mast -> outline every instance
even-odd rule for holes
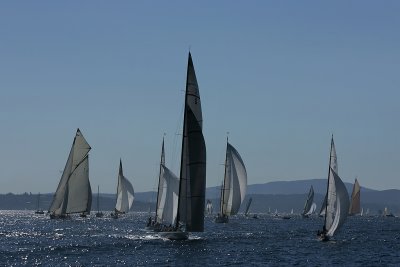
[[[40,191],[38,194],[37,206],[37,210],[41,209],[40,208]]]
[[[162,149],[160,158],[159,175],[158,189],[157,191],[156,208],[155,221],[157,221],[158,215],[158,214],[159,196],[161,183],[162,167],[162,165],[165,165],[164,145],[164,138],[165,134],[164,132],[162,143]]]
[[[98,214],[100,212],[99,209],[99,186],[98,184],[98,189],[97,200]]]
[[[189,71],[189,67],[191,56],[190,51],[189,53],[188,62],[186,80],[185,94],[184,113],[184,117],[182,131],[182,136],[181,155],[181,161],[180,174],[179,179],[180,179],[179,183],[178,204],[177,210],[176,225],[174,226],[178,227],[179,226],[180,216],[180,202],[181,191],[183,190],[181,185],[182,173],[182,169],[184,153],[184,144],[186,136],[185,137],[186,117],[186,110],[188,107],[188,102],[187,104],[188,96],[188,85]]]
[[[121,173],[122,175],[122,161],[120,157],[119,175],[118,173],[117,181],[117,185],[116,198],[116,204],[118,200],[118,193],[120,178]],[[116,207],[114,209],[117,214],[119,212]]]
[[[330,156],[329,160],[328,177],[327,188],[326,192],[326,196],[328,196],[329,188],[330,172],[331,167],[332,151],[333,146],[334,142],[333,139],[333,135],[332,133],[331,141]],[[326,221],[328,210],[327,211],[328,203],[328,197],[327,200],[325,204],[326,205],[325,208],[326,212],[325,210],[324,225],[324,229],[327,230],[326,227]]]
[[[228,150],[228,134],[227,132],[226,143],[226,155],[224,167],[224,175],[222,188],[221,193],[221,216],[225,215],[224,214],[223,208],[224,204],[225,196],[225,190],[226,192],[225,184],[227,164]]]

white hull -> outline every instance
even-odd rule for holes
[[[188,232],[176,231],[172,231],[170,232],[159,232],[159,235],[164,238],[166,238],[170,240],[187,240],[189,235],[189,233]]]

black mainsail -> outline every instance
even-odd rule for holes
[[[202,113],[199,89],[192,59],[190,51],[189,53],[188,60],[185,99],[184,116],[182,142],[181,155],[180,181],[179,188],[179,197],[176,227],[179,227],[179,224],[185,225],[186,232],[200,232],[204,231],[205,190],[206,188],[206,149],[204,137],[202,131]]]

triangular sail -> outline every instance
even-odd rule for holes
[[[247,186],[247,175],[246,171],[245,166],[241,157],[237,151],[231,144],[227,143],[226,159],[225,168],[225,175],[224,179],[222,215],[235,215],[239,210],[240,206],[243,201],[246,194]]]
[[[312,203],[313,205],[314,193],[313,187],[312,185],[309,191],[308,196],[303,209],[303,213],[302,214],[304,215],[308,213],[311,209]]]
[[[321,208],[319,214],[320,216],[324,216],[326,212],[326,205],[327,199],[327,195],[325,195]]]
[[[252,202],[252,198],[250,197],[247,204],[245,211],[245,214],[247,217],[249,209]]]
[[[304,215],[310,215],[314,213],[316,209],[316,203],[312,203],[312,204],[309,211]]]
[[[329,164],[329,169],[331,168],[335,171],[334,172],[338,174],[338,168],[336,151],[334,143],[333,137],[332,135],[331,142],[331,146]],[[329,193],[327,190],[327,194],[325,196],[324,202],[321,208],[320,215],[325,215],[326,213],[327,202]],[[333,184],[329,187],[332,188],[333,188],[335,183],[331,182]],[[328,182],[332,180],[329,176],[328,178]],[[330,175],[330,171],[328,170],[328,176]]]
[[[178,213],[177,218],[178,218],[176,226],[180,223],[184,224],[187,231],[200,232],[204,230],[205,191],[206,183],[206,148],[204,138],[202,131],[202,121],[203,123],[199,89],[191,56],[189,52],[187,71],[187,76],[185,98],[184,117],[182,143],[180,179]]]
[[[118,180],[117,193],[117,200],[116,202],[115,211],[119,213],[125,213],[129,211],[132,205],[134,198],[134,190],[132,185],[127,178],[124,177],[123,172],[122,165],[122,161],[120,161]]]
[[[340,229],[340,228],[346,220],[349,208],[349,198],[347,190],[344,184],[340,178],[332,168],[331,169],[332,176],[335,186],[334,192],[332,192],[332,198],[328,197],[328,206],[327,211],[332,219],[330,222],[325,225],[327,231],[326,236],[333,236],[336,231]],[[333,207],[331,210],[331,206]]]
[[[360,186],[357,179],[355,179],[355,181],[352,192],[350,205],[349,212],[350,215],[360,214],[361,213],[360,206]]]
[[[80,165],[79,164],[73,173],[72,173],[68,182],[68,198],[67,202],[68,204],[66,208],[65,213],[79,213],[83,212],[85,213],[89,213],[91,209],[92,197],[92,193],[90,184],[89,179],[89,159],[88,154]]]
[[[171,224],[172,225],[176,224],[176,219],[178,207],[179,180],[179,178],[171,171],[166,167],[162,164],[163,174],[163,179],[166,184],[166,186],[163,191],[164,198],[165,204],[161,216],[161,222],[167,225]]]
[[[50,212],[56,215],[63,215],[69,212],[86,212],[90,211],[91,205],[91,192],[88,169],[88,153],[91,148],[78,128],[69,154],[69,155],[62,175],[56,191],[49,209]],[[77,199],[73,199],[73,195],[77,197]],[[78,194],[78,190],[82,195]],[[71,203],[67,202],[71,199]],[[81,188],[82,185],[85,188]]]
[[[165,165],[165,158],[164,143],[164,139],[163,137],[162,145],[160,161],[159,179],[158,186],[157,198],[156,209],[156,221],[159,223],[163,222],[162,221],[162,216],[165,203],[165,194],[163,194],[164,188],[166,186],[164,176],[164,169],[161,165]]]

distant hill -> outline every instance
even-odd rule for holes
[[[263,184],[254,184],[248,186],[247,195],[245,201],[246,203],[249,197],[253,197],[252,205],[250,210],[254,212],[268,212],[269,208],[273,213],[277,208],[278,212],[290,212],[291,209],[298,213],[302,211],[310,186],[313,185],[315,193],[315,202],[317,205],[317,210],[319,210],[326,190],[326,179],[311,179],[309,180],[304,180],[280,182],[271,182]],[[372,214],[379,214],[386,206],[392,212],[400,215],[400,190],[397,189],[380,191],[362,187],[361,190],[361,205],[365,210],[368,208]],[[35,210],[37,207],[37,195],[27,193],[18,195],[9,193],[0,195],[0,210],[18,210],[22,209]],[[151,191],[147,192],[136,192],[132,211],[146,211],[150,210],[154,211],[156,199],[156,192]],[[115,206],[115,194],[100,194],[100,206],[101,210],[113,210]],[[206,198],[212,200],[215,212],[219,208],[219,201],[220,187],[209,187],[206,191]],[[47,210],[51,203],[53,194],[41,194],[40,205],[42,209]],[[97,210],[97,194],[93,194],[92,210]],[[353,185],[349,183],[345,183],[350,196]]]
[[[269,183],[248,185],[247,194],[283,194],[281,195],[290,194],[300,194],[307,193],[312,185],[315,193],[321,194],[325,194],[326,191],[327,181],[326,179],[311,179],[307,180],[283,181],[267,182]],[[220,186],[216,187],[208,187],[206,193],[207,197],[212,198],[220,195],[219,194]],[[350,195],[352,191],[353,184],[345,182],[345,185]],[[361,193],[365,192],[376,191],[372,189],[366,188],[361,186]]]

